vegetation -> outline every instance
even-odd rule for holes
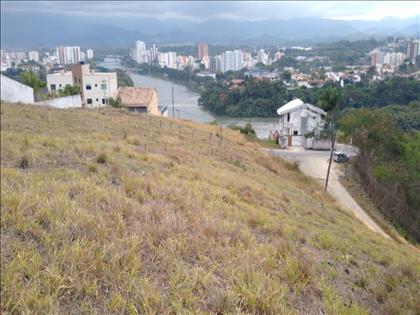
[[[351,136],[354,144],[360,149],[360,154],[356,157],[355,166],[362,178],[365,187],[386,217],[405,233],[408,239],[420,241],[420,197],[419,193],[420,181],[420,131],[414,130],[404,132],[398,125],[396,120],[389,112],[389,108],[372,110],[366,109],[352,110],[341,118],[341,129],[347,136]]]
[[[119,97],[115,98],[109,97],[108,100],[108,104],[115,108],[121,108],[122,106],[121,99]]]
[[[371,231],[339,207],[315,182],[296,170],[296,166],[268,156],[257,143],[247,141],[240,133],[225,128],[222,143],[215,136],[219,126],[124,113],[109,107],[101,111],[69,109],[63,110],[14,104],[1,104],[1,312],[5,314],[18,313],[52,314],[75,313],[123,314],[150,313],[165,314],[208,313],[287,314],[304,313],[351,314],[415,314],[419,308],[420,257],[418,253],[408,246],[385,239]]]
[[[251,124],[252,123],[248,123],[243,127],[235,125],[229,126],[230,129],[240,131],[240,133],[244,135],[248,138],[256,139],[256,133],[254,129]]]
[[[276,116],[276,110],[282,105],[296,97],[301,98],[303,101],[315,104],[324,91],[332,87],[337,87],[332,83],[327,83],[321,88],[314,88],[310,89],[302,88],[291,90],[286,89],[282,82],[278,81],[274,81],[250,79],[237,89],[232,89],[229,84],[224,84],[220,82],[215,82],[208,85],[205,91],[202,92],[199,101],[200,105],[217,114],[238,117],[247,117],[251,116],[264,117]],[[348,84],[344,88],[340,88],[341,97],[340,104],[341,108],[352,107],[381,107],[396,104],[406,104],[420,99],[420,81],[413,79],[402,77],[392,77],[383,81],[369,82],[363,82],[355,84]]]
[[[80,94],[80,87],[78,86],[72,86],[66,85],[64,89],[62,89],[58,90],[58,95],[61,97],[67,96],[76,95]]]
[[[46,82],[41,80],[37,74],[36,74],[32,71],[23,71],[21,74],[21,79],[24,84],[31,87],[33,89],[35,98],[39,98],[39,93],[42,89],[46,87]]]

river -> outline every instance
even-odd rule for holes
[[[184,119],[206,123],[215,121],[223,126],[235,125],[243,126],[250,121],[256,133],[258,138],[267,138],[269,134],[270,130],[275,130],[278,126],[278,118],[262,118],[254,117],[244,118],[242,117],[238,118],[223,116],[217,116],[203,109],[198,104],[199,93],[193,91],[186,86],[166,79],[146,75],[142,75],[135,73],[128,73],[133,81],[135,86],[151,87],[156,89],[158,93],[158,101],[160,106],[164,105],[168,105],[168,116],[173,116],[172,103],[172,88],[174,88],[174,100],[175,116]],[[106,58],[104,62],[98,65],[110,69],[122,68],[118,59]]]

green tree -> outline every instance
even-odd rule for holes
[[[33,88],[35,98],[38,99],[40,90],[46,87],[46,82],[42,81],[33,71],[25,71],[21,73],[21,78],[23,83]]]
[[[67,85],[63,90],[59,90],[58,92],[59,96],[67,96],[76,95],[80,93],[80,87],[78,86],[73,86]]]
[[[119,97],[115,98],[109,97],[108,100],[108,105],[109,103],[112,107],[117,108],[121,108],[122,106],[121,99]]]

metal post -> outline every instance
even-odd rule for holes
[[[326,179],[325,183],[325,187],[324,190],[327,191],[329,178],[332,161],[333,154],[335,143],[335,137],[336,139],[335,132],[335,126],[333,123],[332,128],[332,142],[330,155],[329,162]]]
[[[173,114],[173,118],[175,118],[175,114],[174,103],[174,87],[172,87],[172,104]]]

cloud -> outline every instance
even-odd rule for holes
[[[404,18],[420,14],[420,3],[416,1],[397,1],[393,2],[385,1],[381,2],[373,1],[350,1],[346,2],[330,1],[277,2],[269,1],[257,1],[253,2],[247,1],[172,1],[140,2],[106,1],[102,2],[90,1],[81,2],[73,1],[48,1],[38,2],[20,1],[6,2],[2,1],[1,6],[2,14],[17,12],[37,12],[67,15],[115,17],[137,17],[156,18],[161,20],[174,19],[200,22],[211,19],[244,20],[256,20],[302,18],[318,17],[349,20],[350,19],[377,20],[390,16]]]

